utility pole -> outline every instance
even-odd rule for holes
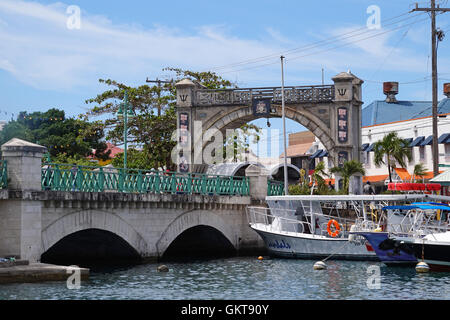
[[[280,56],[281,61],[281,65],[282,93],[282,113],[283,131],[284,153],[284,183],[285,195],[288,195],[288,184],[287,153],[286,131],[285,109],[284,87],[284,56]]]
[[[436,18],[436,13],[439,12],[443,13],[446,12],[450,12],[450,8],[441,8],[438,6],[436,7],[435,0],[431,0],[430,8],[419,8],[416,2],[416,8],[411,11],[412,12],[420,11],[425,12],[431,12],[431,29],[432,51],[432,122],[433,136],[432,147],[433,169],[433,173],[436,177],[439,173],[439,163],[438,140],[438,125],[437,121],[438,117],[438,112],[437,108],[438,104],[438,93],[437,89],[438,85],[437,68],[437,47],[436,45],[437,41]]]
[[[158,116],[162,115],[161,114],[162,107],[160,103],[161,91],[161,83],[165,83],[164,84],[168,83],[172,83],[174,81],[172,80],[170,81],[160,80],[157,78],[154,80],[149,80],[147,77],[146,82],[149,83],[157,83],[158,85],[159,90],[158,91]]]

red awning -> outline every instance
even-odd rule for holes
[[[441,189],[441,184],[431,183],[390,183],[388,185],[388,190],[393,191],[426,191],[424,190],[431,191],[440,191]]]

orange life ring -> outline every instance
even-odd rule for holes
[[[330,220],[327,225],[327,231],[330,236],[334,238],[338,236],[340,232],[340,227],[337,221],[335,220]],[[335,229],[335,230],[333,233],[331,229],[331,225],[334,225]]]

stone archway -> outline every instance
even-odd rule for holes
[[[203,140],[203,134],[210,129],[215,129],[221,131],[238,128],[243,124],[259,118],[281,117],[281,88],[261,88],[208,90],[187,79],[185,79],[176,84],[177,94],[178,161],[180,172],[195,171],[196,165],[203,165],[197,162],[199,152],[195,148],[203,149],[209,144],[209,139]],[[333,78],[334,85],[293,87],[285,87],[286,118],[296,121],[313,133],[323,144],[336,165],[352,159],[360,161],[361,131],[361,108],[362,104],[361,87],[363,81],[349,72],[342,72]]]
[[[162,257],[164,253],[173,241],[180,235],[187,230],[199,226],[206,226],[214,228],[218,231],[232,244],[236,250],[238,246],[237,243],[238,235],[230,224],[223,220],[223,218],[216,214],[210,211],[207,212],[202,210],[195,210],[186,212],[177,217],[165,230],[156,244],[156,248],[158,257]]]
[[[141,235],[130,225],[118,216],[104,211],[96,210],[84,210],[65,215],[52,223],[42,231],[42,253],[44,253],[59,241],[67,236],[83,230],[96,229],[108,231],[118,236],[124,240],[142,257],[147,256],[149,251],[147,243]]]

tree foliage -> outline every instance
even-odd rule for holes
[[[176,164],[172,163],[171,152],[177,143],[171,139],[177,127],[176,120],[176,82],[186,78],[190,79],[196,83],[209,89],[231,88],[233,83],[212,72],[197,72],[175,68],[166,68],[163,70],[175,73],[172,82],[152,85],[146,84],[134,87],[109,79],[100,79],[99,82],[104,84],[111,88],[93,98],[86,100],[86,104],[92,105],[91,109],[84,117],[89,118],[95,116],[103,116],[104,120],[98,121],[99,125],[107,132],[107,139],[118,145],[122,145],[124,141],[124,122],[116,116],[119,106],[123,102],[125,90],[128,92],[129,107],[135,115],[127,124],[128,130],[127,140],[130,144],[130,151],[127,157],[130,167],[138,165],[143,169],[152,169],[165,168],[171,170],[176,170]],[[114,164],[118,166],[124,165],[115,159]]]
[[[342,167],[337,166],[330,169],[330,172],[335,174],[339,174],[343,179],[343,189],[346,195],[349,191],[349,183],[350,177],[358,173],[362,175],[365,175],[365,170],[361,162],[355,160],[352,160],[345,162]]]
[[[374,162],[376,166],[387,165],[388,169],[389,179],[392,183],[392,168],[395,168],[396,164],[398,164],[402,167],[406,167],[405,158],[409,161],[411,160],[411,151],[408,144],[406,140],[399,138],[397,132],[392,132],[384,136],[382,140],[378,141],[374,144]]]
[[[108,148],[103,140],[104,134],[103,129],[96,124],[87,122],[80,119],[66,118],[63,110],[53,108],[45,112],[32,112],[34,113],[22,112],[19,114],[17,119],[6,124],[0,134],[0,143],[2,144],[13,138],[18,138],[47,147],[50,156],[52,160],[56,159],[61,162],[69,162],[81,160],[92,154],[92,149],[96,149],[96,156],[102,159],[107,159],[110,155],[104,151]]]

